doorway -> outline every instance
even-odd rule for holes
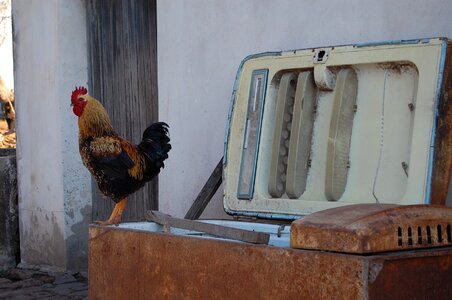
[[[157,121],[158,115],[157,70],[157,38],[156,1],[140,0],[131,1],[127,0],[113,0],[109,1],[95,0],[87,0],[87,6],[89,69],[89,89],[95,98],[102,102],[110,116],[114,129],[123,137],[137,145],[140,141],[144,130],[153,122]],[[158,209],[158,179],[154,178],[150,183],[129,197],[129,204],[122,217],[122,221],[142,221],[147,210]],[[114,202],[102,196],[93,181],[93,220],[108,218],[114,206]]]

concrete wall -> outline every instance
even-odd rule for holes
[[[70,95],[75,85],[87,85],[87,51],[84,0],[16,0],[12,3],[14,34],[15,83],[17,119],[17,154],[21,251],[21,262],[36,265],[49,265],[70,269],[86,269],[87,245],[87,226],[91,220],[91,182],[90,176],[82,164],[78,153],[77,128],[76,118],[70,108]]]
[[[249,54],[273,50],[284,50],[374,41],[443,36],[452,37],[451,17],[452,13],[452,0],[399,0],[365,1],[355,0],[345,1],[247,0],[216,1],[204,0],[169,1],[158,0],[158,14],[159,117],[171,125],[172,150],[167,164],[160,176],[160,209],[182,217],[188,209],[222,155],[226,119],[236,71],[241,60]],[[218,192],[203,217],[223,217],[221,192]]]
[[[0,11],[1,17],[6,17],[0,24],[0,60],[1,64],[0,71],[0,76],[4,81],[7,87],[11,90],[14,86],[13,77],[13,62],[12,39],[12,32],[10,8],[10,0],[7,0],[3,2],[8,5],[6,11]]]

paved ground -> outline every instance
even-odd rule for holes
[[[0,299],[16,299],[20,300],[43,299],[61,300],[72,299],[77,300],[88,299],[88,287],[86,274],[82,273],[60,272],[37,270],[22,269],[16,268],[4,273],[0,277]]]

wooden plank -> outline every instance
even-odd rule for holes
[[[123,137],[136,144],[140,142],[142,134],[146,127],[158,120],[157,75],[156,14],[156,1],[138,0],[134,1],[122,0],[103,1],[99,0],[87,0],[87,18],[89,57],[89,90],[91,94],[102,102],[110,116],[114,128]],[[123,215],[123,221],[141,221],[145,219],[145,212],[149,209],[158,209],[158,180],[156,178],[147,185],[129,197],[129,203]],[[93,181],[93,219],[107,219],[114,207],[114,202],[102,196]]]
[[[210,201],[218,189],[222,182],[223,162],[223,157],[222,157],[213,171],[192,205],[186,214],[185,219],[195,220],[199,218]]]
[[[150,211],[147,212],[146,220],[166,226],[202,232],[218,237],[242,241],[245,242],[257,244],[268,244],[270,234],[234,228],[224,226],[185,219],[175,218],[157,211]]]

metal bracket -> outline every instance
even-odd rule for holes
[[[315,65],[314,68],[314,79],[317,86],[320,90],[332,91],[334,89],[335,85],[335,77],[333,73],[324,65]]]
[[[281,237],[282,235],[283,230],[284,232],[285,227],[285,226],[286,225],[282,224],[278,227],[277,232],[277,237]]]
[[[328,60],[329,54],[329,49],[318,49],[315,53],[313,57],[313,63],[316,64],[324,64]]]

